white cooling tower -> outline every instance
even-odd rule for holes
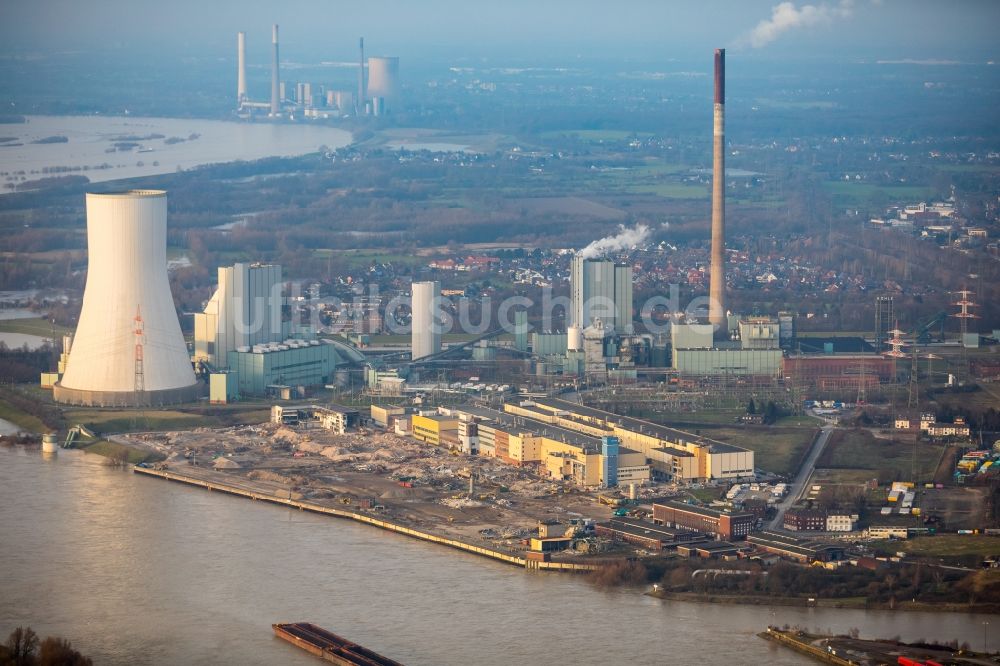
[[[441,352],[441,326],[436,316],[440,309],[440,283],[436,281],[412,282],[411,289],[412,296],[411,305],[411,345],[412,359],[415,360]]]
[[[88,272],[80,319],[62,380],[55,385],[54,398],[60,402],[93,406],[139,406],[168,404],[193,400],[199,395],[199,389],[180,328],[169,286],[166,265],[166,232],[167,200],[165,191],[134,190],[120,193],[86,195],[88,251]]]
[[[394,111],[397,107],[399,96],[399,57],[369,57],[368,64],[367,99],[384,98],[386,108]]]

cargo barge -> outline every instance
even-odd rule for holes
[[[310,623],[279,623],[271,625],[275,635],[312,654],[340,666],[404,666],[399,662],[395,661]]]

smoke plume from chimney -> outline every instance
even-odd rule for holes
[[[788,1],[773,6],[770,18],[760,21],[748,34],[738,41],[738,45],[760,48],[773,42],[786,33],[796,30],[830,23],[834,20],[850,18],[853,14],[854,0],[841,0],[836,5],[820,4],[816,5],[806,4],[799,7],[795,3]]]
[[[623,225],[619,225],[619,230],[617,234],[594,241],[578,252],[577,255],[587,259],[591,259],[603,256],[610,253],[628,249],[643,244],[648,241],[652,233],[652,229],[646,224],[639,223],[633,228],[628,228]],[[663,223],[662,228],[668,228],[668,223]]]

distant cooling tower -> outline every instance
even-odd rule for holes
[[[395,110],[399,97],[399,57],[368,57],[368,71],[367,94],[368,99],[384,98],[386,109]]]
[[[91,406],[151,406],[190,401],[199,396],[199,390],[179,324],[169,286],[166,265],[166,231],[167,201],[165,191],[134,190],[120,193],[86,195],[88,253],[88,273],[80,318],[62,379],[54,388],[54,397],[58,402]]]

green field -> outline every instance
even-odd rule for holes
[[[627,188],[629,192],[654,194],[661,197],[679,199],[704,199],[707,195],[706,187],[702,185],[677,182],[663,182],[665,183],[643,184],[639,184],[633,185]]]
[[[818,427],[822,426],[824,422],[820,419],[806,414],[796,415],[785,416],[778,418],[774,425],[781,427]]]
[[[25,413],[15,408],[4,400],[0,399],[0,418],[10,422],[22,429],[30,432],[39,433],[47,433],[49,430],[39,418]]]
[[[113,460],[120,459],[124,455],[127,462],[131,464],[148,463],[157,462],[165,458],[161,454],[123,445],[118,443],[105,440],[101,440],[95,443],[81,447],[85,452],[100,455]]]
[[[943,446],[922,442],[915,443],[876,438],[868,430],[857,429],[835,431],[817,463],[817,467],[853,470],[867,470],[874,476],[883,475],[882,482],[890,480],[909,480],[919,483],[931,481],[943,451]],[[912,478],[915,459],[916,479]]]
[[[98,432],[120,432],[142,430],[177,430],[214,425],[209,418],[172,410],[109,410],[67,409],[64,414],[68,424],[84,424]]]
[[[648,418],[668,425],[681,424],[696,424],[731,425],[735,424],[738,417],[746,412],[742,409],[706,409],[701,411],[659,412],[649,416],[643,415],[642,418]]]
[[[0,332],[27,334],[40,336],[48,338],[54,335],[61,336],[72,332],[72,329],[58,325],[54,325],[48,320],[41,317],[36,318],[12,319],[0,320]]]
[[[373,263],[390,263],[400,266],[413,266],[424,265],[429,261],[426,257],[422,257],[411,254],[393,253],[384,251],[366,250],[340,250],[325,248],[317,248],[313,252],[316,257],[330,258],[337,263],[337,267],[342,270],[351,270],[364,268],[369,266]]]
[[[916,186],[884,186],[863,182],[838,180],[825,182],[824,186],[836,204],[843,206],[852,206],[870,204],[874,202],[890,204],[895,203],[914,203],[926,200],[932,196],[933,192],[931,188]]]
[[[891,552],[902,551],[915,556],[948,558],[974,555],[982,557],[1000,555],[1000,537],[996,536],[970,535],[949,535],[918,537],[902,541],[878,541],[872,542],[872,547]]]
[[[200,427],[220,427],[242,423],[259,423],[268,421],[270,412],[268,408],[240,406],[233,408],[220,407],[205,414],[187,412],[179,410],[134,410],[130,409],[110,410],[71,408],[63,411],[68,425],[84,424],[98,432],[114,432],[184,430]]]
[[[599,143],[605,141],[619,141],[634,137],[650,136],[650,133],[637,132],[621,130],[599,129],[568,129],[564,130],[559,130],[547,131],[540,134],[544,138],[558,138],[563,137],[572,138],[593,143]]]
[[[727,428],[704,428],[702,432],[705,436],[749,449],[755,452],[755,467],[778,474],[789,476],[795,473],[802,458],[815,437],[816,428],[785,428],[762,426],[747,426]]]

